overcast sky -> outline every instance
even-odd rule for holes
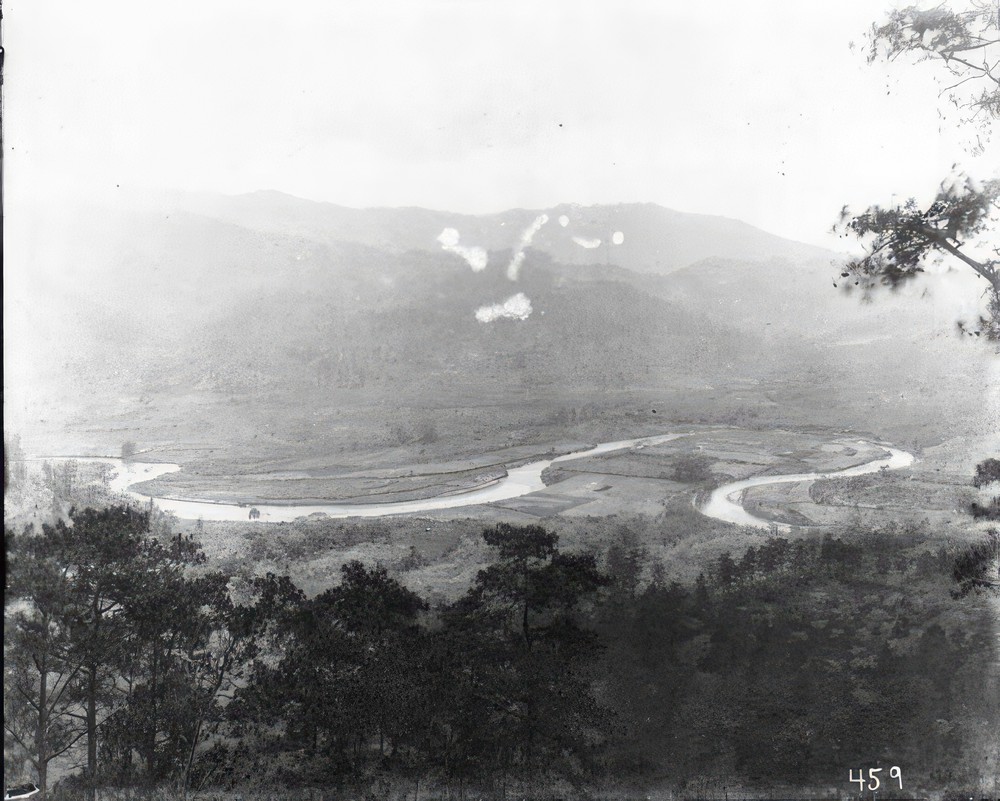
[[[180,0],[167,4],[54,0],[6,0],[5,165],[7,212],[30,200],[127,189],[167,188],[235,193],[268,188],[350,206],[411,205],[470,213],[562,203],[655,202],[675,209],[735,217],[788,237],[821,244],[842,203],[862,204],[930,192],[955,159],[974,167],[947,125],[941,130],[932,67],[868,65],[859,49],[865,30],[891,6],[891,0],[656,2],[552,2],[497,0],[316,1]]]

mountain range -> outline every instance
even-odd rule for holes
[[[439,248],[438,238],[445,229],[457,231],[463,245],[498,253],[515,248],[524,232],[540,217],[548,219],[532,238],[531,247],[562,264],[611,264],[644,273],[665,274],[706,258],[757,259],[776,257],[795,259],[829,258],[832,254],[817,247],[784,239],[734,219],[679,212],[648,203],[586,206],[566,204],[543,210],[516,209],[490,215],[474,216],[415,208],[351,209],[328,203],[305,201],[279,192],[263,191],[234,197],[214,195],[181,195],[175,201],[182,208],[249,229],[325,243],[354,242],[392,253]],[[614,243],[615,233],[620,233],[621,243]]]
[[[422,440],[440,441],[442,454],[457,441],[505,440],[504,426],[525,433],[528,418],[556,419],[587,404],[604,409],[612,426],[624,426],[613,405],[645,406],[647,398],[670,397],[709,420],[748,406],[775,410],[774,421],[813,419],[818,424],[900,417],[885,408],[887,396],[920,410],[961,407],[960,416],[971,416],[974,404],[938,391],[949,382],[967,380],[977,363],[930,299],[911,292],[865,304],[835,288],[836,255],[724,218],[682,213],[647,204],[518,210],[480,217],[417,209],[348,209],[269,191],[240,196],[180,195],[164,201],[53,211],[22,251],[6,305],[7,412],[13,423],[38,437],[67,436],[81,448],[107,450],[123,439],[178,449],[182,442],[203,452],[240,448],[253,461],[278,452],[294,453],[304,440],[336,453]]]

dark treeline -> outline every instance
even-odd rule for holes
[[[49,783],[49,768],[66,796],[95,797],[100,788],[154,788],[172,794],[306,787],[387,797],[572,794],[603,788],[667,787],[692,794],[727,787],[844,787],[849,768],[905,764],[908,782],[941,789],[978,786],[998,713],[988,611],[972,597],[956,602],[948,593],[954,553],[927,551],[920,533],[897,528],[794,541],[772,537],[736,557],[723,553],[694,584],[668,583],[633,534],[626,531],[603,555],[560,552],[557,536],[539,527],[498,525],[482,532],[495,557],[456,601],[433,608],[382,567],[348,563],[335,586],[308,598],[285,576],[237,577],[212,570],[190,538],[150,534],[149,515],[124,507],[73,512],[70,521],[6,536],[9,565],[5,649],[5,773]]]
[[[893,526],[795,542],[773,536],[736,559],[726,552],[691,586],[655,582],[640,593],[631,577],[641,558],[618,559],[617,602],[604,606],[599,629],[608,645],[604,658],[608,702],[632,724],[610,749],[614,772],[683,778],[689,790],[719,791],[726,785],[762,788],[805,785],[844,789],[849,766],[906,765],[909,784],[932,790],[993,787],[987,754],[996,747],[1000,707],[994,621],[986,605],[955,605],[945,576],[968,555],[948,548],[927,549],[925,535],[915,528]],[[634,544],[620,553],[642,553]]]

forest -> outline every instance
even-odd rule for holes
[[[601,552],[560,550],[558,536],[540,526],[499,524],[481,530],[494,559],[456,601],[429,603],[384,566],[348,562],[328,589],[309,597],[286,576],[225,573],[208,565],[196,536],[170,533],[144,510],[113,506],[71,511],[70,519],[6,534],[8,567],[5,645],[5,775],[35,778],[51,798],[105,798],[111,793],[152,793],[151,797],[300,797],[307,788],[328,797],[480,798],[629,797],[669,791],[688,797],[779,793],[789,787],[843,795],[850,772],[873,766],[903,766],[901,798],[921,792],[953,793],[976,787],[1000,710],[988,599],[976,591],[974,558],[954,547],[933,547],[921,526],[852,527],[795,540],[764,533],[744,554],[722,553],[693,583],[667,581],[664,569],[626,527]]]

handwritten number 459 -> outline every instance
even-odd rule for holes
[[[859,773],[857,777],[854,776],[853,768],[849,770],[849,781],[858,783],[861,793],[865,790],[875,791],[879,789],[881,785],[880,779],[876,774],[882,772],[883,768],[869,768],[867,781],[865,777],[863,769],[859,769]],[[889,769],[890,777],[898,780],[900,790],[903,787],[901,773],[901,768],[894,766]]]

